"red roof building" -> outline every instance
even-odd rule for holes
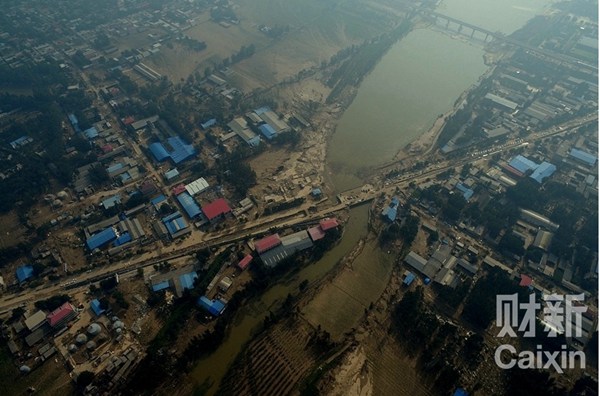
[[[325,235],[325,233],[320,226],[316,226],[311,228],[310,229],[309,227],[308,232],[313,242],[322,239]]]
[[[274,234],[266,237],[254,242],[255,250],[260,254],[269,250],[281,244],[281,242],[280,238],[278,234]]]
[[[523,177],[524,175],[524,174],[516,169],[509,165],[502,165],[502,168],[508,172],[518,177]]]
[[[180,184],[176,186],[175,186],[172,190],[173,195],[178,195],[186,191],[185,185],[184,184]]]
[[[65,325],[73,318],[77,315],[73,306],[68,302],[66,302],[58,308],[47,315],[47,319],[51,327],[57,327]]]
[[[519,285],[520,286],[525,287],[530,287],[533,281],[532,278],[524,274],[521,274],[521,279]]]
[[[322,230],[326,231],[330,229],[336,228],[340,225],[339,224],[335,218],[327,218],[329,219],[324,219],[319,222],[319,224]]]
[[[224,215],[231,212],[231,209],[228,204],[226,200],[222,198],[220,198],[202,207],[202,211],[209,221],[211,221],[222,215]]]
[[[104,154],[106,154],[112,151],[113,151],[113,147],[109,144],[107,144],[103,146],[102,145],[101,150],[102,150]]]
[[[240,270],[245,270],[251,262],[253,259],[252,255],[251,254],[247,254],[238,264],[238,268],[242,269]]]
[[[124,125],[129,125],[136,121],[135,120],[132,116],[125,117],[127,118],[122,119],[122,121]]]

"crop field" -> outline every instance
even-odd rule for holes
[[[340,339],[344,333],[352,329],[363,315],[365,309],[379,298],[389,280],[393,264],[392,256],[380,251],[375,240],[366,243],[363,250],[349,267],[344,268],[340,274],[330,283],[326,284],[310,303],[303,309],[302,313],[307,320],[315,326],[319,325],[331,334],[333,339]],[[336,315],[331,315],[331,312],[336,312]]]
[[[308,345],[310,335],[303,326],[298,326],[292,319],[276,325],[265,334],[254,341],[229,370],[222,383],[219,394],[240,396],[247,395],[288,395],[306,375],[315,362],[313,355]]]

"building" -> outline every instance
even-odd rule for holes
[[[184,291],[193,288],[195,281],[198,277],[197,272],[192,270],[190,266],[170,272],[166,274],[160,274],[151,279],[151,285],[152,291],[157,292],[169,288],[173,290],[175,295],[179,298],[182,297]]]
[[[399,205],[399,200],[397,197],[393,197],[390,204],[383,209],[382,212],[382,216],[387,220],[390,222],[394,222],[395,221],[397,217],[397,213]]]
[[[571,158],[573,158],[578,161],[584,164],[589,166],[593,166],[595,165],[597,161],[597,157],[585,151],[574,148],[572,148],[569,154]]]
[[[176,198],[179,203],[190,219],[193,219],[199,216],[202,212],[200,208],[196,202],[190,194],[186,192],[182,192],[182,193],[176,196]]]
[[[233,120],[226,125],[245,142],[250,146],[255,147],[260,144],[260,137],[249,128],[246,120],[242,117],[238,117]]]
[[[164,175],[166,181],[169,182],[170,182],[178,178],[180,174],[176,167],[172,169],[168,170]]]
[[[200,124],[202,129],[205,130],[215,125],[216,125],[216,119],[214,118],[212,118]]]
[[[159,210],[161,205],[167,202],[167,198],[163,195],[162,194],[157,197],[153,198],[150,202],[157,211]]]
[[[101,305],[99,300],[97,299],[95,299],[90,302],[90,307],[96,316],[98,316],[102,315],[105,311],[105,309],[101,308]]]
[[[39,310],[37,312],[25,319],[24,323],[26,328],[31,332],[35,331],[36,330],[42,326],[46,321],[46,315],[43,311]]]
[[[539,183],[542,183],[546,179],[554,174],[556,170],[556,166],[548,162],[544,161],[534,170],[530,177]]]
[[[264,264],[270,267],[274,267],[282,261],[298,252],[309,248],[313,246],[312,241],[307,231],[303,230],[280,238],[280,244],[260,254],[260,257]]]
[[[255,110],[255,112],[265,124],[269,126],[269,129],[273,131],[275,135],[287,132],[291,130],[291,129],[287,123],[281,119],[278,115],[268,108],[267,107],[263,107]]]
[[[520,209],[520,214],[522,219],[531,224],[542,227],[546,228],[549,230],[554,232],[558,230],[559,226],[558,224],[552,222],[546,217],[538,213],[531,210],[525,209]]]
[[[404,262],[413,268],[420,273],[423,273],[424,268],[427,263],[427,260],[413,251],[410,251],[408,255],[405,258]]]
[[[109,227],[98,233],[93,235],[86,240],[86,244],[89,250],[92,251],[98,248],[102,247],[115,240],[117,237],[114,227]]]
[[[71,320],[75,318],[77,314],[74,307],[68,302],[66,302],[58,308],[47,315],[47,320],[51,327],[55,329],[63,327]]]
[[[491,103],[497,107],[501,108],[502,110],[515,111],[518,106],[518,104],[514,102],[499,96],[491,93],[487,93],[484,98],[491,102]]]
[[[281,240],[278,234],[275,234],[268,236],[254,242],[254,246],[257,253],[261,254],[280,245],[281,244]]]
[[[96,127],[92,127],[83,131],[83,135],[89,140],[91,140],[97,138],[99,135],[99,133]]]
[[[230,277],[226,276],[219,281],[218,288],[223,292],[227,292],[232,285],[233,284],[233,280]]]
[[[417,277],[413,273],[409,271],[405,271],[403,278],[404,278],[402,283],[406,286],[410,286],[415,279]]]
[[[202,177],[201,177],[186,185],[185,186],[185,190],[192,196],[196,195],[204,191],[209,187],[209,183]]]
[[[521,155],[518,155],[512,159],[508,164],[508,165],[522,174],[535,170],[539,165],[536,163]]]
[[[336,218],[325,218],[327,219],[320,220],[319,225],[323,231],[327,231],[331,229],[338,228],[339,224]]]
[[[115,195],[113,196],[105,199],[99,204],[104,208],[102,209],[107,210],[119,204],[121,204],[121,199],[120,195]]]
[[[477,266],[474,265],[467,261],[467,260],[461,258],[459,259],[458,259],[456,264],[457,268],[461,270],[467,274],[471,276],[475,275],[478,269]]]
[[[32,277],[33,277],[34,273],[33,266],[31,265],[23,265],[25,266],[21,266],[16,269],[16,276],[19,283],[21,283],[27,280]]]
[[[277,136],[277,132],[268,124],[263,124],[258,127],[258,128],[262,135],[268,140],[272,140],[273,138]]]
[[[473,195],[474,194],[474,190],[471,189],[461,183],[457,183],[455,187],[458,190],[462,193],[463,198],[467,201],[469,201]]]
[[[197,304],[203,309],[209,313],[214,316],[220,316],[226,308],[226,302],[220,299],[216,300],[209,300],[206,296],[202,296],[197,300]]]
[[[247,254],[237,265],[240,270],[245,270],[253,260],[253,256],[251,254]]]
[[[320,226],[316,226],[308,229],[309,236],[310,236],[313,242],[324,238],[326,234],[325,233]]]
[[[171,239],[176,239],[185,235],[191,233],[191,228],[182,216],[180,212],[176,212],[161,219]]]
[[[167,149],[163,143],[157,142],[151,144],[147,147],[157,162],[162,162],[169,159],[176,165],[189,159],[195,156],[197,153],[193,145],[188,144],[178,136],[168,137],[166,143],[170,150]]]
[[[551,232],[539,229],[537,234],[533,243],[532,242],[532,246],[540,249],[547,252],[552,241],[554,234]]]
[[[228,214],[232,211],[225,199],[220,198],[202,207],[202,211],[208,220],[212,222],[223,217]]]

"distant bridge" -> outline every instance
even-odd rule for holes
[[[466,35],[473,38],[477,32],[485,35],[484,42],[491,38],[500,40],[512,45],[538,54],[561,63],[565,63],[578,68],[585,68],[591,71],[598,71],[598,66],[587,63],[566,55],[560,54],[536,47],[511,38],[500,32],[493,32],[484,28],[435,12],[431,11],[422,13],[426,16],[433,17],[434,21],[437,26],[442,26],[449,30],[451,24],[457,25],[457,32],[462,33],[466,28]],[[439,25],[438,21],[442,22]],[[468,33],[470,29],[470,35]]]

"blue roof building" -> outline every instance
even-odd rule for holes
[[[198,277],[197,273],[195,272],[189,272],[191,273],[184,274],[179,277],[179,281],[181,286],[183,290],[190,289],[194,288],[194,282]]]
[[[260,116],[262,114],[266,112],[270,111],[270,108],[266,106],[264,106],[259,108],[253,111]]]
[[[21,137],[11,142],[10,141],[10,146],[14,149],[16,149],[25,145],[33,141],[33,139],[32,139],[27,136],[21,136]]]
[[[170,157],[164,146],[160,143],[157,142],[150,144],[148,148],[155,159],[156,161],[161,162],[162,162]]]
[[[31,265],[23,265],[25,266],[21,266],[16,269],[16,274],[17,280],[21,283],[30,278],[33,277],[34,273],[33,266]]]
[[[161,219],[170,235],[174,239],[187,233],[192,232],[188,224],[182,216],[180,212],[176,212]]]
[[[73,114],[69,114],[68,116],[69,120],[73,127],[76,132],[81,132],[81,130],[79,126],[77,117]]]
[[[456,188],[457,189],[464,194],[463,195],[463,196],[466,201],[470,201],[468,200],[473,196],[474,192],[475,191],[465,186],[461,183],[457,183]]]
[[[106,168],[107,173],[113,173],[124,168],[124,164],[120,163],[116,163]]]
[[[221,300],[209,300],[206,296],[202,296],[197,300],[197,304],[202,308],[214,316],[218,316],[222,314],[226,306]]]
[[[164,175],[166,180],[169,181],[174,179],[178,177],[179,176],[179,172],[175,167],[174,169],[168,170]]]
[[[533,179],[539,183],[542,183],[544,179],[545,179],[551,176],[556,170],[556,166],[550,163],[544,161],[540,164],[530,176]]]
[[[264,124],[259,126],[259,129],[262,134],[266,139],[271,140],[277,135],[277,132],[268,124]]]
[[[101,204],[105,210],[113,207],[121,203],[121,199],[120,195],[115,195],[113,196],[102,201],[101,200]]]
[[[86,244],[89,250],[94,250],[103,246],[111,242],[117,238],[115,231],[112,227],[110,227],[92,236],[86,240]]]
[[[412,272],[408,272],[408,273],[405,278],[403,282],[404,285],[409,286],[414,280],[416,276]]]
[[[311,195],[314,197],[320,197],[322,195],[322,191],[319,187],[315,188],[311,191]]]
[[[525,173],[530,170],[534,170],[539,166],[536,163],[521,155],[518,155],[510,161],[509,164],[511,167],[522,173]]]
[[[392,206],[388,206],[382,211],[382,215],[389,221],[392,222],[396,220],[397,216],[397,208]]]
[[[176,136],[177,137],[169,137],[167,140],[168,144],[174,149],[169,154],[173,163],[177,164],[186,160],[196,155],[196,151],[194,147],[190,144],[186,144],[180,137]]]
[[[395,221],[397,217],[397,213],[400,201],[397,197],[392,197],[391,202],[387,207],[383,209],[382,214],[387,220],[391,222]]]
[[[83,132],[84,136],[89,140],[91,140],[97,137],[98,137],[99,133],[97,129],[94,127],[90,127],[92,128],[87,129],[84,131]]]
[[[164,222],[165,226],[167,229],[170,235],[173,236],[179,232],[180,231],[185,229],[189,226],[183,217],[178,217]]]
[[[194,218],[201,214],[201,210],[196,202],[188,192],[184,192],[176,196],[176,198],[190,219]]]
[[[152,290],[156,292],[157,291],[163,290],[169,288],[169,281],[167,280],[165,280],[152,286]]]
[[[128,231],[122,234],[115,240],[114,245],[115,246],[119,246],[132,241],[132,238]]]
[[[574,148],[572,148],[570,152],[570,156],[590,166],[592,166],[596,163],[597,159],[597,157],[587,152]]]
[[[211,118],[203,123],[201,123],[201,128],[205,130],[210,127],[215,125],[216,124],[216,120],[215,118]]]
[[[454,392],[453,396],[468,396],[468,394],[465,389],[459,388]]]
[[[90,302],[90,307],[96,316],[100,316],[101,314],[105,312],[105,310],[101,308],[100,301],[97,299],[95,299]]]
[[[156,209],[157,209],[161,206],[159,204],[163,202],[168,199],[162,194],[154,198],[150,201],[151,203],[155,208]]]
[[[258,147],[260,144],[261,140],[259,135],[257,135],[253,137],[247,140],[246,139],[247,144],[251,146],[252,147]]]

